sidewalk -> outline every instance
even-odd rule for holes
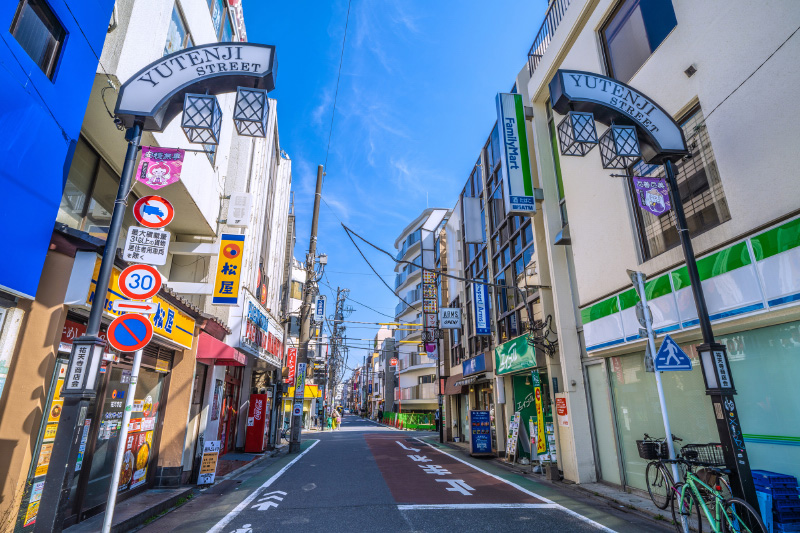
[[[194,485],[187,485],[178,487],[151,489],[116,504],[111,533],[125,533],[146,526],[157,519],[162,523],[160,517],[188,502],[202,496],[209,490],[236,478],[254,466],[270,464],[286,453],[288,446],[283,446],[272,451],[259,454],[228,453],[218,463],[217,473],[214,484],[201,489]],[[69,533],[94,533],[101,530],[105,517],[105,513],[101,513],[63,530]]]
[[[623,508],[628,512],[632,511],[661,525],[672,523],[670,508],[664,510],[657,508],[649,498],[632,493],[624,492],[617,488],[601,483],[591,483],[577,484],[569,482],[548,480],[545,474],[533,473],[530,465],[514,464],[508,462],[503,458],[495,457],[489,459],[503,468],[542,484],[546,484],[561,491],[567,491],[578,492],[604,503]],[[430,441],[456,451],[465,456],[470,456],[469,443],[446,442],[441,445],[436,438]]]

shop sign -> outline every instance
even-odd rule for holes
[[[484,354],[480,354],[467,360],[462,363],[462,375],[466,376],[480,372],[486,371],[485,358]]]
[[[473,289],[474,321],[474,335],[491,335],[491,330],[489,322],[488,303],[488,285],[477,283],[472,284]]]
[[[440,327],[443,329],[461,329],[461,308],[441,308],[439,312],[439,317]]]
[[[214,285],[212,291],[212,305],[237,305],[239,293],[245,236],[240,234],[221,234]]]
[[[287,351],[287,366],[288,370],[287,377],[284,382],[291,384],[295,382],[295,375],[297,356],[297,348],[289,348]]]
[[[529,345],[527,335],[522,335],[495,348],[495,374],[501,375],[523,370],[537,367],[534,347]]]
[[[152,189],[157,190],[179,181],[185,153],[183,149],[143,146],[141,152],[142,154],[136,174],[136,179]]]
[[[471,454],[492,454],[492,449],[491,428],[490,411],[470,410],[471,438]]]
[[[532,373],[532,377],[534,388],[534,392],[536,408],[537,424],[537,454],[541,455],[547,453],[548,447],[547,437],[545,433],[545,423],[543,410],[541,380],[538,371],[533,370]]]
[[[564,427],[569,427],[569,423],[567,403],[565,397],[556,397],[555,399],[556,409],[558,421],[558,425]]]
[[[633,182],[639,205],[642,208],[656,216],[660,216],[671,209],[671,204],[666,180],[659,178],[633,176]]]
[[[280,328],[269,316],[266,311],[249,292],[245,292],[245,315],[243,319],[239,347],[276,367],[280,367],[280,361],[283,350],[283,333]]]
[[[519,434],[519,429],[521,421],[521,417],[520,412],[515,412],[512,417],[509,424],[509,431],[507,437],[506,455],[509,457],[518,455],[517,449]]]
[[[522,96],[518,94],[500,93],[496,96],[498,129],[500,134],[501,152],[500,157],[505,206],[506,213],[535,214],[536,210],[530,167]]]
[[[217,440],[213,441],[205,441],[203,445],[203,452],[200,470],[197,483],[199,485],[211,484],[214,482],[216,469],[220,448],[221,441]]]

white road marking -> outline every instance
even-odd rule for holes
[[[417,448],[410,448],[405,446],[402,442],[398,441],[395,442],[404,449],[409,451],[418,452],[421,450]]]
[[[298,461],[315,446],[321,441],[316,440],[305,450],[270,478],[263,484],[255,490],[208,531],[208,533],[220,533],[224,527],[225,527],[254,500],[263,489],[267,488],[273,483],[293,465]]]
[[[556,508],[600,530],[611,533],[615,533],[613,530],[596,522],[595,521],[561,505],[556,503],[551,500],[528,490],[512,482],[490,473],[466,461],[455,456],[424,441],[419,438],[414,438],[419,442],[432,448],[482,473],[509,485],[524,493],[541,500],[552,506],[548,508]]]
[[[458,509],[518,509],[522,508],[527,509],[557,509],[561,507],[560,505],[551,503],[549,504],[531,504],[517,503],[499,504],[483,503],[481,504],[405,504],[397,506],[398,510],[435,510]]]
[[[463,495],[470,496],[472,495],[470,491],[474,491],[475,489],[467,484],[461,479],[435,479],[436,482],[440,482],[447,483],[451,485],[451,487],[446,489],[448,491],[456,491],[462,493]]]
[[[445,468],[439,465],[418,465],[426,474],[445,475],[449,475],[452,473]]]

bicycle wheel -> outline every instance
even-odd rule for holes
[[[662,464],[657,461],[652,461],[647,465],[646,472],[646,480],[648,492],[653,503],[660,509],[666,509],[670,502],[672,495],[672,477],[666,470]]]
[[[689,486],[684,489],[685,483],[680,483],[675,486],[677,491],[672,500],[672,510],[673,524],[678,533],[684,533],[682,517],[686,517],[690,530],[702,533],[702,511],[696,497]]]
[[[725,533],[766,533],[767,531],[762,521],[760,514],[756,511],[746,502],[740,498],[732,497],[724,501],[723,508],[726,515],[721,518],[722,524],[722,531]]]

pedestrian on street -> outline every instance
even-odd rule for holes
[[[332,416],[328,416],[327,419],[327,426],[329,430],[332,430],[333,428],[333,420]]]
[[[435,423],[436,431],[439,431],[440,419],[440,412],[438,408],[435,412],[434,419],[435,417]]]
[[[384,410],[380,409],[378,411],[378,422],[381,423],[382,423],[383,419],[383,411]]]
[[[336,416],[336,429],[339,429],[341,425],[341,414],[338,410]]]

